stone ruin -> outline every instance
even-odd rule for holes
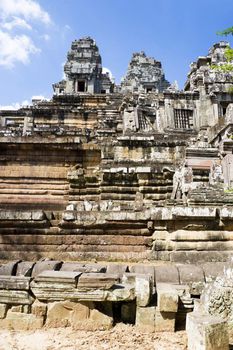
[[[199,285],[207,282],[205,271],[196,279],[192,272],[210,263],[215,267],[228,261],[233,252],[233,96],[229,89],[233,87],[233,73],[214,69],[212,65],[219,66],[225,63],[224,51],[230,45],[226,42],[219,42],[210,49],[207,56],[201,56],[192,64],[184,89],[180,90],[165,79],[161,63],[149,57],[143,52],[134,54],[125,77],[120,85],[115,85],[108,73],[103,73],[101,56],[94,40],[88,37],[73,42],[64,67],[65,79],[53,85],[54,95],[50,101],[34,101],[33,105],[13,111],[0,111],[0,256],[3,271],[6,263],[16,266],[11,272],[0,276],[2,313],[2,322],[7,325],[9,317],[26,317],[43,316],[40,325],[48,318],[49,303],[59,303],[58,310],[75,310],[74,302],[90,303],[80,308],[82,315],[98,314],[101,310],[113,320],[102,301],[112,303],[120,319],[129,318],[140,325],[140,318],[153,325],[165,321],[172,324],[172,329],[181,310],[192,309],[194,295],[189,283]],[[101,271],[83,270],[80,266],[65,273],[61,267],[66,264],[94,261],[109,261],[103,278]],[[59,268],[52,268],[38,274],[33,272],[35,267],[44,261],[60,262]],[[156,280],[154,270],[160,261],[161,269],[166,267],[164,280]],[[28,266],[29,262],[37,263],[29,275],[18,272],[19,266]],[[190,271],[188,281],[175,278],[180,268]],[[146,301],[140,302],[140,286],[145,286]],[[142,267],[135,274],[130,265],[143,262]],[[122,262],[128,266],[123,272],[120,265],[109,262]],[[160,295],[169,295],[169,301],[160,301]],[[52,290],[51,299],[47,293]]]
[[[4,263],[0,268],[0,328],[9,328],[15,330],[32,330],[44,327],[62,327],[71,326],[76,329],[110,329],[114,323],[120,320],[137,326],[146,331],[173,332],[177,329],[184,329],[186,315],[193,311],[196,301],[205,289],[205,283],[216,278],[217,274],[223,271],[225,263],[218,263],[214,266],[210,263],[205,263],[200,266],[180,264],[176,265],[115,264],[111,263],[86,263],[64,262],[57,260],[45,259],[37,262],[19,261]]]
[[[124,92],[130,91],[131,92],[162,92],[171,85],[169,83],[165,78],[162,68],[161,62],[157,61],[153,58],[145,56],[147,55],[143,51],[138,53],[134,53],[132,58],[129,64],[126,76],[122,80],[121,87],[121,91]]]

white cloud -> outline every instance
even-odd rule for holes
[[[104,67],[102,69],[102,73],[104,74],[108,74],[111,81],[114,82],[114,78],[112,73],[108,68]]]
[[[0,23],[1,27],[9,31],[10,31],[15,28],[20,28],[28,30],[32,30],[32,29],[31,25],[24,20],[24,19],[17,17],[14,16],[11,21]]]
[[[0,105],[0,110],[17,110],[22,107],[29,106],[30,104],[31,103],[27,100],[24,101],[20,103],[19,102],[13,103],[10,105]]]
[[[69,26],[71,25],[66,24],[64,27],[64,29],[68,31],[73,29]]]
[[[35,95],[31,97],[32,102],[34,100],[48,101],[49,99],[43,95]]]
[[[0,66],[7,68],[13,68],[17,62],[28,64],[32,55],[41,52],[34,42],[37,37],[38,40],[41,36],[47,42],[50,38],[48,34],[44,34],[38,35],[38,30],[33,30],[37,23],[41,23],[44,25],[48,25],[52,23],[50,16],[40,5],[36,0],[0,0]],[[30,31],[30,33],[25,34],[25,30]],[[16,35],[15,29],[17,29],[17,33]]]
[[[49,24],[51,23],[51,19],[48,13],[44,10],[41,7],[37,2],[38,1],[30,0],[0,0],[0,12],[2,17],[17,16],[22,17],[28,20],[35,20],[43,22],[45,24]]]
[[[25,100],[21,102],[12,103],[11,105],[0,105],[0,110],[18,110],[19,108],[26,107],[32,105],[32,101],[31,103],[29,100]],[[31,97],[31,101],[35,100],[40,101],[49,101],[49,98],[46,97],[42,95],[36,95]]]
[[[48,34],[45,34],[41,36],[42,39],[48,42],[51,38]]]
[[[21,62],[24,64],[30,63],[30,55],[40,52],[40,50],[34,44],[30,37],[24,35],[20,35],[12,36],[8,33],[4,32],[0,30],[0,65],[9,68],[13,68],[16,62]]]

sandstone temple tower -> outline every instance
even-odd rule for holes
[[[137,261],[146,260],[161,260],[171,262],[191,262],[226,261],[233,253],[233,96],[229,89],[233,86],[233,72],[223,72],[219,67],[226,62],[224,53],[229,44],[225,42],[216,43],[206,56],[201,56],[192,64],[184,89],[180,90],[169,84],[165,78],[161,63],[142,52],[134,54],[121,86],[114,85],[108,74],[103,74],[101,56],[94,40],[88,37],[73,41],[64,67],[65,79],[53,85],[54,95],[50,101],[40,101],[31,106],[12,111],[0,111],[0,259],[32,259],[47,258],[71,260],[87,259]]]
[[[168,81],[165,80],[164,74],[162,68],[161,62],[157,61],[153,58],[149,57],[148,58],[143,51],[138,53],[134,53],[132,58],[129,64],[126,76],[124,77],[121,85],[122,91],[141,92],[150,92],[152,91],[157,92],[161,92],[165,90],[169,85]]]
[[[71,49],[68,53],[67,57],[67,61],[64,67],[64,71],[67,79],[62,81],[57,84],[54,84],[54,89],[55,93],[79,93],[83,92],[94,93],[108,93],[112,92],[112,83],[108,75],[102,73],[102,66],[101,57],[97,46],[94,40],[89,37],[87,37],[79,40],[75,40],[72,44]]]

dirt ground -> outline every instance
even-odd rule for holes
[[[187,349],[187,341],[185,332],[167,333],[148,333],[142,332],[134,326],[118,324],[113,329],[106,331],[97,331],[93,332],[83,331],[75,331],[70,328],[63,329],[59,328],[47,329],[40,330],[33,332],[0,331],[0,350],[119,350],[123,349],[130,350],[183,350]]]

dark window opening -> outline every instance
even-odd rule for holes
[[[85,81],[78,81],[78,92],[85,92]]]
[[[101,94],[106,94],[106,90],[101,90]]]
[[[83,114],[83,119],[86,121],[88,118],[89,113],[85,111]]]
[[[175,109],[174,112],[174,120],[175,128],[186,129],[192,129],[193,127],[193,112],[192,110],[184,109]]]
[[[152,92],[152,88],[147,88],[146,90],[147,94],[148,92]]]
[[[64,111],[60,111],[58,114],[58,120],[60,121],[64,121]]]
[[[224,117],[226,114],[227,108],[229,104],[228,102],[221,102],[218,109],[219,111],[219,115],[220,117]]]

